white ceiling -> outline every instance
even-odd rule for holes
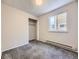
[[[36,16],[38,16],[53,10],[55,10],[55,9],[67,4],[73,2],[75,0],[43,0],[43,4],[41,6],[37,6],[35,3],[35,0],[2,0],[2,3],[5,3],[12,6],[16,8],[20,8],[19,9],[24,11],[27,12],[28,12]]]

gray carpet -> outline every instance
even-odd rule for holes
[[[37,41],[33,41],[31,42],[30,43],[30,44],[16,48],[5,52],[3,52],[2,57],[1,59],[78,59],[77,56],[78,58],[77,53],[75,53],[65,50],[61,48],[60,48],[47,44]]]

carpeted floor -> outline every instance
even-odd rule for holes
[[[65,50],[61,48],[60,48],[47,44],[37,41],[33,41],[31,42],[30,43],[30,44],[16,48],[5,52],[3,52],[2,57],[1,59],[79,59],[77,57],[77,53],[75,53]]]

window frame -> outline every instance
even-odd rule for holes
[[[68,13],[66,12],[62,12],[60,13],[59,13],[55,15],[49,16],[48,23],[48,31],[53,32],[62,32],[62,33],[66,32],[67,34],[68,30],[68,26],[67,23],[68,17]],[[64,13],[66,13],[66,31],[59,31],[58,28],[58,18],[57,20],[58,16],[59,15]],[[56,16],[56,20],[57,26],[56,24],[57,29],[55,31],[51,30],[50,29],[50,24],[49,26],[50,18],[51,17],[53,16]]]

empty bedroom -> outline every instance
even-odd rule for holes
[[[78,59],[78,0],[1,0],[1,59]]]

